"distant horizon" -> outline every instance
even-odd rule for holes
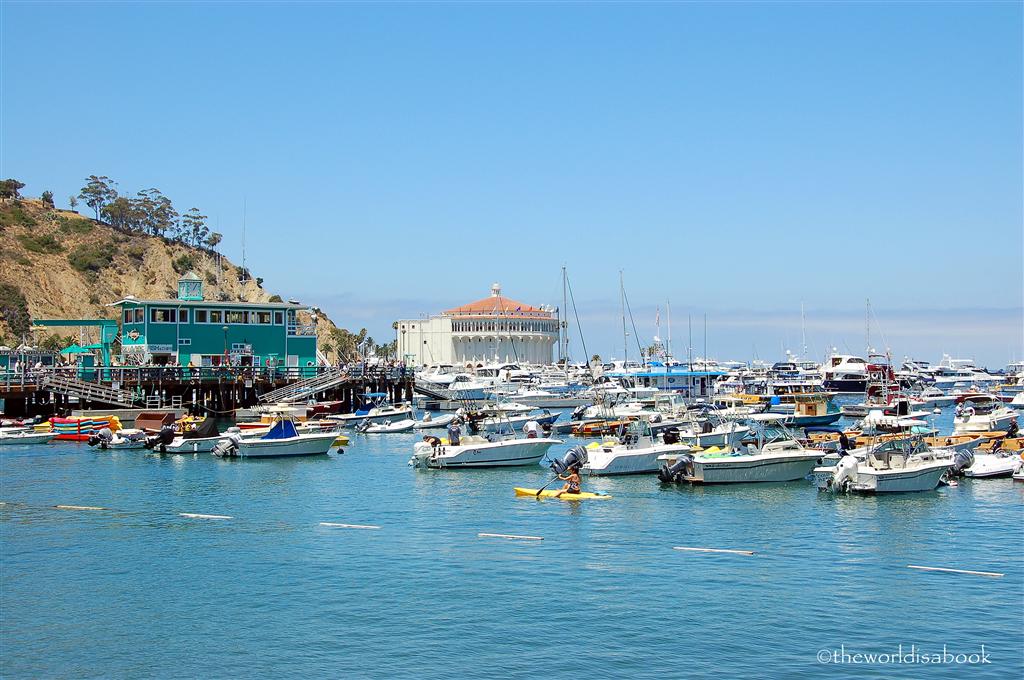
[[[127,195],[156,186],[183,212],[195,205],[224,240],[217,250],[264,278],[269,290],[322,308],[339,325],[389,342],[394,319],[430,314],[483,296],[495,280],[512,299],[561,306],[561,266],[569,269],[588,353],[619,357],[623,351],[617,272],[623,270],[641,345],[653,340],[655,310],[671,300],[677,353],[689,313],[703,342],[703,314],[708,314],[708,353],[714,357],[773,361],[801,351],[800,306],[805,308],[808,351],[819,360],[830,347],[864,351],[864,300],[871,299],[877,348],[936,361],[946,352],[995,369],[1024,357],[1024,49],[1021,3],[571,3],[487,4],[57,3],[0,3],[0,175],[26,182],[26,196],[50,190],[62,208],[92,174],[110,176]],[[106,67],[96,80],[83,79],[83,56]],[[572,325],[573,355],[584,354]]]

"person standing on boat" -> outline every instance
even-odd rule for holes
[[[459,425],[459,420],[455,419],[447,426],[448,441],[450,446],[459,446],[461,435],[461,429]]]
[[[526,435],[527,438],[538,438],[540,429],[540,423],[534,419],[531,419],[525,423],[522,430]]]

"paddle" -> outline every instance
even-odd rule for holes
[[[535,497],[540,497],[541,492],[554,482],[560,478],[557,474],[536,492]]]

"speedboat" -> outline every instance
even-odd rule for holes
[[[237,433],[231,434],[224,438],[213,448],[212,453],[220,457],[281,457],[323,455],[329,452],[338,436],[336,432],[318,432],[298,433],[294,418],[286,413],[281,413],[268,432],[257,438],[246,438]]]
[[[415,428],[417,421],[410,419],[401,420],[393,422],[389,420],[376,424],[365,421],[354,428],[356,432],[367,434],[374,434],[397,433],[410,432]]]
[[[6,428],[0,434],[0,445],[13,445],[18,444],[22,445],[39,444],[46,443],[58,436],[56,432],[36,432],[31,429],[10,429]]]
[[[161,453],[174,454],[203,453],[211,451],[224,437],[219,431],[213,418],[207,418],[196,423],[192,423],[184,426],[184,431],[179,435],[175,434],[173,428],[163,428],[157,436],[147,439],[146,448],[154,449]],[[229,428],[229,433],[244,436],[239,428]]]
[[[842,455],[834,465],[824,465],[814,469],[813,478],[818,489],[839,492],[885,493],[930,491],[935,489],[957,462],[952,452],[944,449],[931,450],[922,440],[894,440],[883,442],[869,451],[863,460],[854,455]],[[956,456],[965,461],[969,460],[970,452],[962,452]]]
[[[136,449],[141,449],[145,447],[147,436],[146,432],[140,429],[121,429],[115,433],[108,428],[103,428],[86,441],[89,446],[98,446],[101,450]]]
[[[388,395],[384,393],[367,393],[356,396],[361,401],[355,413],[348,414],[327,416],[326,419],[337,423],[343,428],[352,428],[367,419],[373,424],[382,423],[386,420],[395,421],[413,417],[412,407],[407,404],[391,405],[388,401]]]
[[[467,414],[468,426],[471,433],[510,433],[519,431],[525,424],[531,421],[535,421],[543,427],[552,425],[561,416],[560,412],[552,413],[546,409],[539,413],[504,411],[499,408],[494,410],[471,412]]]
[[[993,453],[975,453],[973,463],[963,471],[964,476],[972,478],[989,478],[1010,477],[1019,471],[1024,463],[1020,456],[1005,451],[997,451]]]
[[[954,434],[965,434],[996,431],[1009,427],[1011,423],[1016,422],[1017,412],[1003,404],[998,398],[988,394],[970,393],[957,397],[957,406],[954,418]]]
[[[416,443],[413,448],[413,454],[409,462],[410,466],[425,468],[481,468],[535,465],[543,459],[552,445],[561,444],[561,440],[549,438],[516,438],[504,439],[492,434],[487,437],[472,435],[461,437],[457,445],[450,444],[448,440],[431,437]]]
[[[767,429],[762,426],[758,428],[756,442],[729,448],[712,447],[703,451],[663,456],[659,458],[664,462],[658,476],[663,482],[686,482],[707,484],[718,483],[779,482],[795,481],[805,478],[818,462],[821,452],[815,449],[806,448],[798,441],[790,436],[783,426],[778,425],[783,437],[768,442]],[[767,414],[762,414],[757,421],[768,422]],[[776,416],[773,420],[779,420],[783,416]]]
[[[595,475],[618,475],[657,472],[659,465],[659,457],[663,455],[678,455],[689,452],[692,447],[680,441],[679,432],[670,429],[658,434],[653,433],[649,423],[645,421],[636,421],[623,428],[618,438],[600,443],[594,442],[586,447],[587,461],[581,468],[582,474]]]

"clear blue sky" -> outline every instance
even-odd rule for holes
[[[684,345],[686,314],[709,315],[709,351],[723,358],[778,358],[784,346],[799,350],[801,301],[806,304],[808,343],[818,357],[831,346],[863,351],[865,298],[871,298],[879,329],[894,353],[937,359],[944,350],[1000,367],[1022,351],[1022,12],[1020,3],[778,3],[524,4],[2,3],[2,174],[23,180],[32,196],[50,188],[63,203],[93,172],[117,179],[123,192],[158,186],[183,210],[197,205],[225,235],[224,251],[239,261],[242,205],[248,203],[248,264],[275,291],[323,306],[341,326],[366,327],[379,341],[390,337],[392,319],[431,312],[484,296],[494,280],[512,297],[535,304],[561,302],[560,266],[568,265],[590,352],[622,355],[617,271],[623,269],[640,336],[650,339],[655,306],[672,300],[677,354]]]

